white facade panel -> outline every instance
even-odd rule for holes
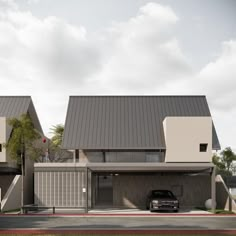
[[[1,147],[0,156],[0,162],[7,162],[6,154],[6,150],[5,149],[3,146],[4,143],[6,143],[6,118],[4,117],[0,117],[0,143]]]
[[[165,162],[211,162],[212,158],[212,121],[211,117],[166,117],[163,123],[164,132],[165,136],[166,148],[166,153]],[[206,150],[202,151],[200,145],[206,145]]]

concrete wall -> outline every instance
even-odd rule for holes
[[[0,175],[0,183],[1,193],[1,197],[3,198],[11,184],[15,176],[16,175]],[[2,200],[2,199],[1,200],[0,198],[0,201]]]
[[[32,204],[34,201],[34,161],[31,160],[29,156],[26,157],[25,168],[24,185],[24,204]]]
[[[166,154],[165,161],[168,162],[211,162],[212,154],[212,121],[211,117],[166,117],[163,122],[164,130],[166,145]],[[200,152],[200,143],[206,143],[208,144],[206,152]]]
[[[6,143],[6,118],[4,117],[0,117],[0,143],[2,146],[2,151],[0,153],[0,162],[4,162],[8,161],[6,159],[6,151],[4,147],[3,149],[3,144]]]
[[[11,184],[6,193],[1,203],[1,209],[3,212],[15,209],[19,209],[21,206],[21,196],[22,176],[20,175],[16,175],[11,183]]]
[[[180,174],[151,174],[147,175],[127,174],[121,174],[118,176],[113,176],[113,204],[118,207],[145,208],[146,197],[149,191],[153,189],[165,189],[172,190],[177,197],[180,202],[180,207],[197,207],[204,206],[205,201],[211,197],[211,179],[210,175],[203,175],[191,176]]]
[[[0,177],[0,186],[2,190],[2,210],[5,211],[16,209],[21,207],[21,191],[22,187],[21,186],[22,176],[20,175],[15,176],[13,175],[3,175],[1,176]],[[32,204],[34,201],[33,174],[33,163],[34,162],[27,158],[25,168],[24,185],[24,204]]]
[[[220,175],[217,175],[216,178],[216,198],[217,208],[221,209],[230,210],[236,212],[236,204],[225,183],[224,182],[224,181]]]

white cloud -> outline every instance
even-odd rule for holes
[[[209,63],[200,71],[199,76],[199,81],[201,85],[201,89],[203,89],[208,95],[214,107],[219,109],[226,110],[234,109],[236,104],[236,95],[235,91],[236,85],[236,40],[230,40],[222,43],[222,50],[221,54],[217,57],[215,61]]]
[[[108,49],[111,54],[104,66],[104,69],[101,73],[100,77],[105,86],[112,89],[115,87],[118,91],[123,90],[127,92],[133,92],[134,90],[138,92],[153,92],[158,88],[163,86],[171,81],[181,79],[191,74],[191,68],[182,52],[177,39],[175,37],[173,29],[178,19],[174,12],[170,8],[154,3],[149,3],[141,8],[137,16],[132,18],[126,22],[118,23],[114,23],[105,39],[105,45],[109,45]]]
[[[0,17],[1,17],[3,12],[7,12],[11,10],[15,10],[17,9],[17,5],[14,0],[1,0],[0,3]]]
[[[55,82],[60,82],[64,83],[65,79],[69,79],[72,84],[74,80],[82,82],[85,77],[95,72],[99,67],[99,55],[95,46],[90,43],[87,37],[85,28],[71,25],[64,21],[55,17],[48,17],[42,20],[35,17],[29,12],[22,12],[15,8],[11,7],[11,4],[7,6],[7,1],[4,1],[4,7],[1,12],[0,23],[0,33],[1,37],[0,42],[0,49],[1,51],[0,60],[7,60],[11,64],[23,68],[16,73],[22,77],[30,77],[36,80],[49,80]]]
[[[92,33],[88,32],[84,26],[70,24],[65,20],[52,16],[41,19],[36,17],[30,12],[22,11],[17,7],[16,2],[8,0],[0,0],[0,93],[8,95],[32,95],[41,122],[46,132],[52,124],[64,122],[65,114],[69,95],[92,94],[205,94],[209,100],[211,110],[215,116],[216,126],[224,145],[230,145],[236,149],[233,135],[229,135],[225,128],[231,130],[231,134],[236,132],[236,128],[232,127],[233,117],[229,118],[229,110],[231,116],[235,117],[236,95],[234,91],[236,74],[236,41],[232,40],[223,43],[222,51],[214,61],[208,63],[198,72],[193,72],[192,68],[181,47],[175,32],[176,25],[181,23],[173,10],[169,7],[154,3],[149,3],[140,8],[137,15],[124,22],[114,22],[109,29]]]
[[[88,39],[86,29],[81,26],[75,26],[63,20],[52,16],[41,19],[33,16],[31,12],[21,11],[14,1],[0,0],[0,85],[1,83],[0,92],[3,95],[32,95],[34,99],[37,111],[45,131],[55,122],[64,122],[65,112],[69,94],[71,94],[71,89],[75,89],[81,87],[88,77],[97,71],[100,67],[100,55],[96,46]],[[51,109],[55,106],[55,110]]]
[[[27,0],[27,3],[30,4],[36,4],[40,2],[40,0]]]

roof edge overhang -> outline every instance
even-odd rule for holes
[[[196,173],[203,172],[207,172],[207,173],[211,172],[214,167],[214,163],[155,163],[152,162],[148,163],[35,163],[34,166],[36,171],[44,171],[49,170],[53,171],[66,170],[74,170],[78,168],[87,169],[93,172],[163,172],[192,172]]]
[[[0,175],[6,175],[17,174],[21,174],[21,170],[19,165],[18,167],[18,165],[14,163],[10,163],[4,162],[5,163],[0,163]]]
[[[149,171],[166,172],[190,172],[188,171],[195,172],[209,171],[215,166],[211,163],[155,163],[151,162],[149,163],[88,163],[87,166],[90,170],[95,171],[122,171],[144,171],[151,172]]]

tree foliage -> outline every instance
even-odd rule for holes
[[[60,124],[56,124],[58,125],[55,125],[50,129],[52,134],[53,134],[52,138],[51,139],[52,143],[56,146],[54,147],[60,147],[62,142],[62,140],[64,129],[64,125]]]
[[[233,161],[235,161],[236,159],[236,155],[232,150],[230,147],[226,147],[221,153],[220,151],[220,155],[214,154],[212,160],[213,163],[217,166],[218,172],[224,175],[232,175],[232,169]]]
[[[35,141],[39,139],[40,135],[34,128],[33,122],[28,114],[24,114],[17,118],[12,118],[7,120],[8,125],[13,128],[9,139],[5,146],[11,158],[17,160],[18,163],[22,162],[21,161],[21,155],[26,153],[28,154],[30,158],[35,159],[39,156],[38,155],[41,151],[36,148],[34,144],[35,144]]]
[[[62,141],[64,129],[64,125],[60,124],[56,124],[58,125],[51,126],[53,127],[50,129],[53,136],[52,135],[50,146],[49,144],[50,154],[50,161],[63,162],[67,161],[67,159],[72,159],[73,157],[72,153],[62,149],[61,148]]]

